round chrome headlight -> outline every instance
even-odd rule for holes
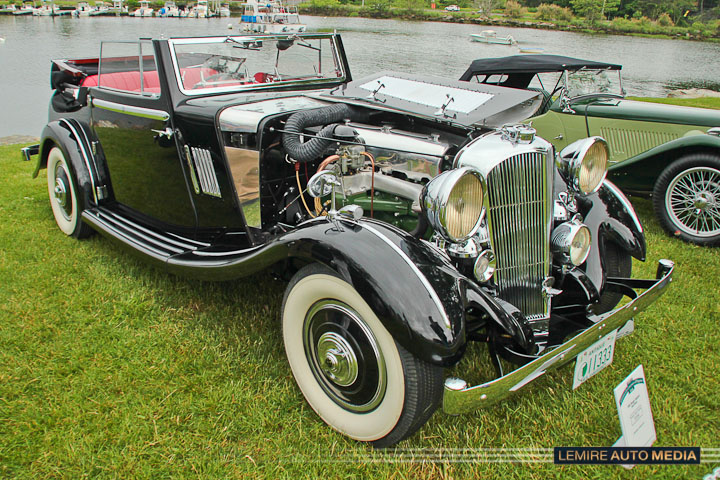
[[[481,175],[474,169],[467,167],[459,169],[450,170],[439,175],[429,182],[423,191],[423,204],[430,226],[451,242],[463,242],[475,233],[477,229],[483,214],[483,185]]]
[[[588,227],[581,223],[574,221],[570,221],[561,224],[554,229],[551,238],[551,248],[554,254],[559,258],[562,263],[570,264],[578,266],[585,262],[589,254],[592,241],[591,233]]]
[[[588,194],[596,192],[600,187],[607,174],[609,151],[606,141],[600,137],[591,137],[574,142],[563,149],[558,156],[559,166],[563,175],[572,188],[579,193]]]

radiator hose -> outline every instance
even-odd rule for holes
[[[346,104],[336,104],[330,106],[314,109],[301,111],[293,114],[287,120],[282,138],[283,147],[292,159],[300,163],[306,163],[320,158],[328,147],[333,143],[332,137],[338,122],[348,119],[357,121],[362,115],[359,111]],[[325,125],[314,137],[303,143],[299,139],[306,127]]]

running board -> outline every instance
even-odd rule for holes
[[[138,252],[158,262],[165,264],[170,257],[207,247],[211,244],[196,241],[167,232],[162,232],[142,225],[122,215],[102,207],[82,211],[82,219],[94,229],[112,240],[116,241],[122,246],[128,247],[131,251]]]

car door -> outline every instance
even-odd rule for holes
[[[101,59],[97,79],[90,81],[92,126],[104,155],[114,198],[118,204],[133,213],[138,213],[148,221],[166,228],[174,226],[194,228],[197,224],[195,212],[172,130],[169,95],[162,92],[153,45],[150,41],[134,42],[102,42],[101,47]]]

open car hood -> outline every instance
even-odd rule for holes
[[[324,99],[372,106],[376,108],[405,112],[442,122],[467,127],[497,127],[510,123],[516,123],[529,117],[538,107],[542,99],[539,93],[484,84],[475,84],[436,77],[413,75],[395,72],[381,72],[343,85],[321,95]]]

